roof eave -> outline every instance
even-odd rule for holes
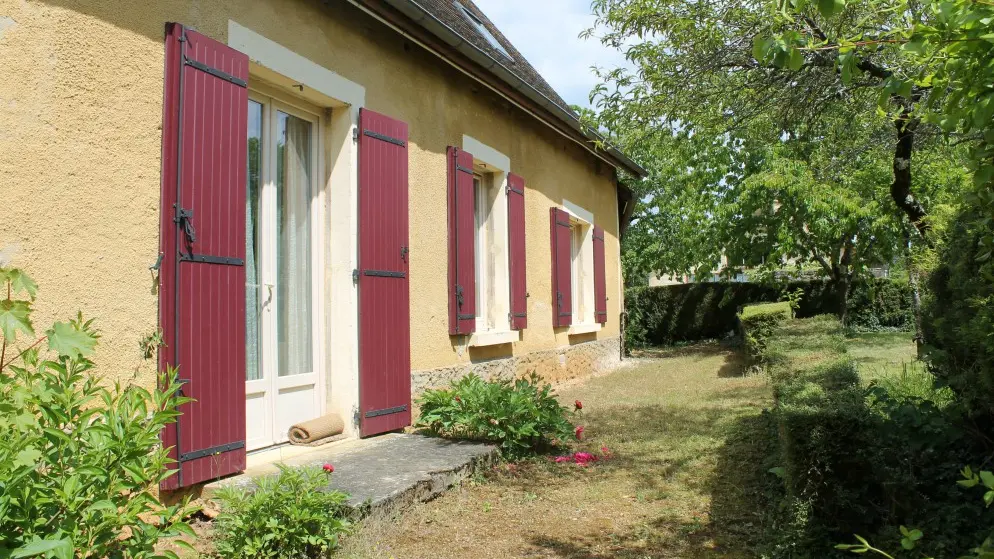
[[[424,8],[414,0],[384,0],[380,3],[386,4],[403,15],[410,21],[458,52],[475,64],[483,68],[493,77],[514,90],[564,124],[577,136],[575,140],[596,155],[640,178],[647,176],[646,170],[594,131],[583,125],[575,115],[565,110],[531,85],[512,72],[498,60],[464,38],[457,32]],[[347,0],[365,11],[377,9],[367,0]]]

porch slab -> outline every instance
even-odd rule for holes
[[[320,466],[330,462],[335,468],[328,487],[350,494],[349,505],[364,514],[390,514],[415,503],[433,499],[472,475],[477,470],[489,467],[496,462],[498,455],[496,447],[484,444],[448,440],[412,434],[389,434],[366,439],[352,439],[332,444],[280,461],[289,466]],[[205,486],[203,496],[208,499],[219,487],[229,486],[254,487],[254,479],[277,473],[278,469],[275,463],[252,466],[242,474],[216,481]]]

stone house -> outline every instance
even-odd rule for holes
[[[640,177],[645,170],[582,126],[574,112],[470,0],[0,0],[0,247],[18,247],[13,263],[33,274],[43,289],[35,314],[40,322],[81,309],[97,321],[104,335],[95,358],[103,374],[152,387],[158,368],[177,367],[186,395],[196,398],[164,438],[182,467],[164,489],[192,485],[245,469],[247,455],[285,444],[289,425],[327,414],[339,414],[349,436],[369,436],[409,426],[413,395],[470,372],[509,377],[534,371],[551,381],[587,373],[618,360],[619,320],[623,305],[619,238],[632,206],[631,193],[617,182],[619,170]],[[139,341],[157,331],[164,337],[157,364],[141,364]]]

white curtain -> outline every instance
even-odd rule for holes
[[[277,190],[278,248],[277,262],[278,276],[277,318],[279,377],[312,372],[312,310],[310,226],[311,177],[311,123],[281,112],[278,116]]]
[[[259,200],[261,185],[261,167],[262,105],[250,100],[249,105],[248,145],[248,164],[246,198],[246,256],[245,260],[246,276],[246,380],[256,380],[261,378],[259,354],[261,309],[260,304],[260,283],[258,266],[259,228]]]

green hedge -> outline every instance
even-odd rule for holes
[[[936,367],[937,373],[942,376],[964,401],[971,413],[989,424],[994,420],[994,311],[994,261],[984,258],[986,250],[980,240],[994,228],[990,220],[983,221],[983,211],[968,205],[952,224],[939,258],[942,264],[931,276],[929,293],[925,301],[923,326],[926,342],[930,347],[930,360]]]
[[[868,406],[855,364],[847,357],[841,325],[835,317],[823,316],[792,322],[770,337],[761,357],[767,363],[773,384],[775,406],[773,412],[778,434],[779,472],[784,484],[785,496],[779,507],[786,512],[773,556],[784,557],[828,556],[833,544],[874,526],[879,518],[876,508],[882,501],[883,490],[878,462],[877,418]]]
[[[962,465],[982,463],[990,456],[985,441],[969,436],[955,405],[943,409],[936,401],[917,392],[903,392],[887,382],[862,386],[856,365],[848,356],[842,326],[834,315],[789,321],[768,337],[760,357],[772,381],[775,402],[770,416],[777,432],[775,447],[767,461],[783,483],[761,507],[775,512],[764,533],[765,556],[776,558],[840,558],[852,555],[833,549],[835,543],[854,541],[852,534],[861,534],[882,549],[899,549],[901,525],[919,528],[927,535],[913,557],[957,557],[989,535],[994,509],[986,509],[976,496],[966,496],[956,482]]]
[[[763,362],[763,355],[766,350],[768,341],[782,324],[792,318],[792,311],[788,302],[779,302],[744,306],[739,316],[739,326],[745,349],[750,364],[758,364]]]
[[[782,286],[764,284],[723,282],[685,284],[656,287],[636,287],[627,290],[625,302],[628,318],[626,324],[626,347],[633,348],[668,345],[679,342],[719,338],[736,329],[738,310],[749,304],[775,302],[784,298],[785,294],[800,289],[804,292],[796,312],[799,318],[838,313],[839,308],[830,283],[822,280],[792,282]],[[850,296],[849,327],[861,330],[877,330],[883,328],[909,329],[914,325],[911,310],[911,290],[906,283],[883,279],[855,282]]]

